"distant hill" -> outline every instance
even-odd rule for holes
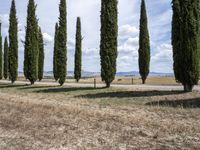
[[[82,71],[82,76],[85,77],[89,77],[100,76],[100,73],[98,72],[94,72]],[[49,72],[45,72],[44,75],[47,76],[53,76],[53,71],[47,71]],[[72,77],[74,76],[74,71],[68,71],[67,74],[67,76]]]
[[[139,72],[135,71],[131,72],[119,72],[118,71],[117,76],[140,76]],[[162,73],[152,72],[148,75],[151,76],[174,76],[174,74],[172,73]]]

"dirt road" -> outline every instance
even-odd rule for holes
[[[127,88],[135,90],[151,90],[166,91],[179,90],[183,90],[183,86],[175,85],[151,85],[145,84],[147,85],[137,84],[132,85],[130,84],[112,84],[111,87]],[[81,87],[94,87],[94,84],[92,83],[72,83],[66,82],[64,86],[68,86]],[[35,85],[44,85],[55,86],[60,85],[56,82],[50,81],[44,81],[40,82],[35,82]],[[15,84],[30,84],[30,82],[26,81],[16,81]],[[11,81],[3,80],[0,82],[4,84],[9,84],[10,82]],[[195,86],[194,89],[196,91],[200,91],[200,86]],[[96,84],[96,87],[103,87],[106,85],[104,84]]]

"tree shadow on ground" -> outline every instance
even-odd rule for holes
[[[21,85],[17,84],[16,85],[14,84],[0,84],[0,89],[12,88],[25,87],[29,85],[26,84]]]
[[[200,98],[192,98],[194,99],[179,100],[168,100],[158,101],[150,102],[146,103],[146,105],[151,106],[163,106],[174,107],[189,108],[200,108]]]
[[[20,88],[20,90],[24,90],[35,89],[39,89],[52,88],[57,87],[55,86],[32,86],[31,85],[24,87]]]
[[[58,93],[67,92],[82,91],[90,91],[99,89],[103,89],[102,88],[98,88],[88,87],[61,87],[59,88],[50,88],[42,90],[38,90],[34,92],[39,93]]]
[[[109,92],[101,93],[91,94],[81,95],[78,97],[91,98],[91,99],[98,98],[121,98],[138,97],[143,97],[158,96],[173,95],[177,94],[181,94],[184,92],[180,91],[121,91],[117,92]]]

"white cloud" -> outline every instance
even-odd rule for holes
[[[139,41],[139,38],[137,37],[133,38],[128,38],[128,39],[125,44],[128,46],[137,46]]]
[[[119,36],[121,37],[134,36],[138,34],[139,32],[139,30],[134,26],[132,26],[128,24],[124,25],[119,28]]]
[[[0,20],[2,24],[2,33],[3,35],[7,35],[8,34],[7,31],[8,33],[9,21],[9,15],[7,14],[0,14]]]
[[[121,45],[119,45],[118,49],[119,53],[128,53],[132,52],[137,51],[138,47],[138,37],[134,37],[136,38],[128,38],[124,43],[123,41]]]
[[[44,40],[46,43],[51,42],[53,42],[53,37],[47,33],[44,32],[43,35]]]
[[[74,47],[75,45],[75,40],[73,39],[68,39],[67,43],[68,41],[68,47]]]
[[[98,49],[92,48],[86,48],[82,50],[84,54],[92,56],[90,55],[94,55],[98,53],[100,51]]]
[[[151,68],[152,70],[156,70],[158,72],[172,72],[173,63],[172,54],[172,46],[169,44],[163,43],[165,44],[162,44],[156,48],[156,53],[152,56],[151,61],[152,59]]]
[[[3,26],[8,27],[9,25],[9,15],[7,14],[0,14],[0,20]]]

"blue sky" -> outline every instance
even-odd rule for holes
[[[100,0],[67,0],[68,22],[68,44],[67,42],[68,50],[68,70],[72,71],[74,67],[74,54],[75,32],[76,17],[80,15],[82,23],[82,34],[84,38],[83,43],[83,70],[88,71],[100,71],[99,42],[100,44]],[[172,19],[171,2],[168,0],[146,0],[148,16],[150,37],[151,39],[151,72],[164,72],[169,73],[173,72],[172,59],[171,34],[171,17]],[[140,0],[119,0],[119,37],[117,67],[118,72],[125,71],[138,71],[138,40],[139,32]],[[52,67],[54,34],[55,23],[57,22],[59,13],[58,10],[59,0],[34,0],[37,4],[37,16],[39,20],[39,25],[41,26],[45,42],[45,71],[51,71]],[[24,40],[26,21],[26,12],[28,0],[16,0],[18,23],[19,21],[19,40]],[[0,3],[0,19],[2,23],[2,29],[3,37],[7,36],[8,26],[9,12],[11,0],[2,0]],[[24,48],[21,42],[19,44],[19,71],[23,70],[23,57]]]

